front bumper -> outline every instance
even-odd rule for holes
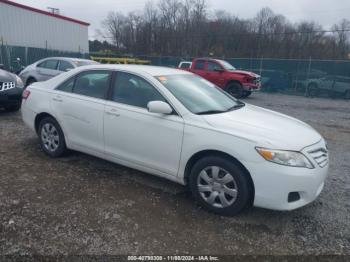
[[[256,84],[252,83],[244,83],[243,85],[243,89],[246,91],[255,92],[260,91],[261,87],[261,84],[260,83]]]
[[[320,142],[314,145],[305,148],[301,151],[308,157],[315,167],[314,169],[291,167],[276,164],[268,162],[251,163],[247,164],[255,186],[255,193],[254,206],[276,210],[292,210],[301,207],[310,203],[316,199],[322,191],[328,171],[328,161],[322,168],[309,153],[319,148],[326,148],[324,140]],[[292,201],[288,201],[288,195],[293,192],[298,192],[300,199]]]
[[[23,89],[19,88],[14,88],[4,91],[0,91],[0,106],[7,106],[18,105],[20,102],[21,104]]]

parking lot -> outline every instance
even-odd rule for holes
[[[164,180],[83,154],[74,152],[61,159],[51,159],[42,152],[36,137],[22,122],[20,113],[10,113],[0,112],[0,254],[9,254],[114,254],[256,254],[350,254],[350,105],[348,101],[259,93],[245,100],[247,102],[291,115],[306,122],[318,130],[328,141],[331,161],[330,172],[323,192],[315,202],[298,210],[287,212],[280,212],[253,208],[236,217],[222,217],[204,211],[195,204],[190,195],[183,187]]]

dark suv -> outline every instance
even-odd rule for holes
[[[5,108],[5,110],[10,111],[17,111],[20,109],[21,105],[22,98],[23,84],[22,80],[16,75],[1,69],[0,70],[0,108]]]

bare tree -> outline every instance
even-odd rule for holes
[[[192,57],[201,55],[206,56],[211,54],[223,57],[230,57],[301,58],[330,58],[347,59],[350,51],[350,21],[344,19],[332,27],[333,32],[326,32],[321,25],[309,21],[293,24],[283,16],[275,13],[269,8],[262,8],[253,19],[242,19],[222,9],[211,14],[208,10],[207,0],[154,0],[146,3],[143,12],[132,12],[125,14],[118,12],[110,12],[102,24],[103,30],[101,34],[114,44],[119,51],[140,54],[148,54]]]

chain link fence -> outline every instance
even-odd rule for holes
[[[318,96],[322,97],[343,98],[350,100],[350,60],[330,60],[302,59],[281,59],[259,58],[222,58],[229,62],[238,69],[252,71],[262,76],[262,91],[267,92],[277,92],[314,97]],[[43,58],[55,56],[60,56],[82,58],[89,58],[88,54],[69,52],[39,48],[19,47],[0,45],[0,64],[3,64],[5,69],[14,72],[20,70],[22,66],[26,66]],[[139,59],[148,60],[153,65],[172,67],[177,67],[180,62],[185,61],[192,61],[193,57],[155,56],[138,56]]]
[[[22,66],[26,66],[46,57],[68,57],[85,58],[89,58],[88,54],[84,54],[77,52],[65,52],[61,51],[42,48],[22,47],[3,45],[0,44],[0,62],[6,70],[13,72],[20,70]]]

